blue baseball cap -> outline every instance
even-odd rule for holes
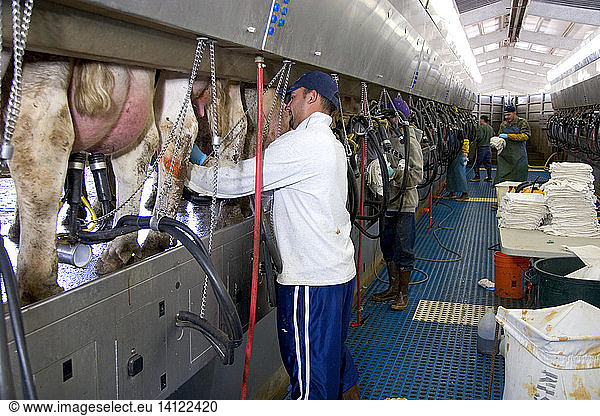
[[[504,112],[516,112],[516,110],[515,106],[511,105],[506,105],[504,108]]]
[[[314,90],[321,95],[330,100],[338,110],[340,105],[339,100],[339,94],[337,86],[335,82],[330,75],[320,71],[310,71],[299,77],[296,81],[287,91],[288,94],[299,88],[303,87],[309,90]]]

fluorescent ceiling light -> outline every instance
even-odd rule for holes
[[[470,75],[476,83],[481,83],[481,76],[474,56],[474,52],[470,46],[464,29],[460,21],[459,14],[454,0],[437,0],[429,3],[428,11],[434,22],[446,40]]]
[[[549,81],[553,81],[566,71],[574,67],[581,62],[587,57],[595,52],[600,51],[600,28],[595,33],[582,42],[580,46],[569,56],[562,60],[553,68],[548,71],[547,78]]]

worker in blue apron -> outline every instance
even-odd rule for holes
[[[455,158],[451,161],[448,167],[445,190],[449,193],[442,197],[445,199],[455,199],[458,201],[467,201],[469,197],[467,189],[466,166],[468,161],[469,147],[469,139],[464,139],[461,144],[462,148],[457,154]],[[456,138],[453,140],[461,140]]]

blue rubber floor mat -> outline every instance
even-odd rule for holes
[[[495,202],[496,192],[492,183],[483,181],[468,183],[470,201],[442,200],[435,203],[430,216],[426,213],[417,221],[416,255],[415,268],[423,270],[428,276],[416,271],[412,273],[411,282],[426,281],[409,287],[410,305],[405,311],[391,311],[389,302],[377,303],[371,300],[372,294],[387,288],[387,271],[385,267],[364,293],[360,326],[350,328],[347,342],[359,371],[359,387],[362,399],[382,399],[395,398],[418,399],[501,399],[504,386],[504,361],[501,355],[496,356],[492,372],[492,357],[477,352],[477,323],[487,307],[521,308],[525,306],[526,299],[505,299],[495,296],[494,292],[478,286],[477,282],[485,277],[493,281],[493,256],[498,247],[496,212],[490,205]],[[549,177],[548,172],[541,170],[530,170],[529,180]],[[457,313],[474,314],[466,323],[455,323]],[[467,178],[474,177],[471,169]],[[437,310],[427,310],[438,305]],[[482,169],[482,179],[486,176]]]

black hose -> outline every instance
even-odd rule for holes
[[[348,196],[347,207],[350,215],[350,219],[352,224],[355,222],[359,209],[359,204],[360,204],[358,195],[359,195],[358,185],[353,171],[349,161],[348,163],[347,173],[348,185]]]
[[[37,399],[37,394],[31,369],[29,357],[27,350],[26,341],[20,307],[16,280],[12,266],[8,255],[4,246],[3,238],[0,238],[0,269],[4,282],[10,319],[11,319],[15,341],[22,377],[22,383],[24,398],[32,400]]]
[[[159,224],[159,230],[168,233],[181,242],[201,265],[211,282],[213,290],[215,294],[220,307],[224,310],[226,319],[229,338],[232,347],[234,348],[241,345],[243,332],[241,322],[234,303],[225,287],[218,277],[210,258],[202,254],[202,250],[199,250],[198,243],[194,244],[193,239],[187,237],[184,232],[173,226],[166,223],[164,223],[162,218]],[[176,222],[169,218],[163,218],[169,222]],[[191,234],[195,234],[188,229]]]
[[[234,361],[234,347],[228,337],[224,332],[210,324],[207,320],[194,313],[187,311],[179,311],[176,317],[176,326],[190,328],[201,332],[207,339],[219,356],[221,362],[225,365],[231,365]]]
[[[387,208],[387,204],[389,188],[389,175],[383,152],[379,144],[374,130],[371,129],[367,131],[367,137],[375,152],[379,165],[382,177],[382,196],[381,201],[370,201],[370,204],[379,206],[379,210],[374,215],[357,215],[357,220],[373,220],[382,219]]]

